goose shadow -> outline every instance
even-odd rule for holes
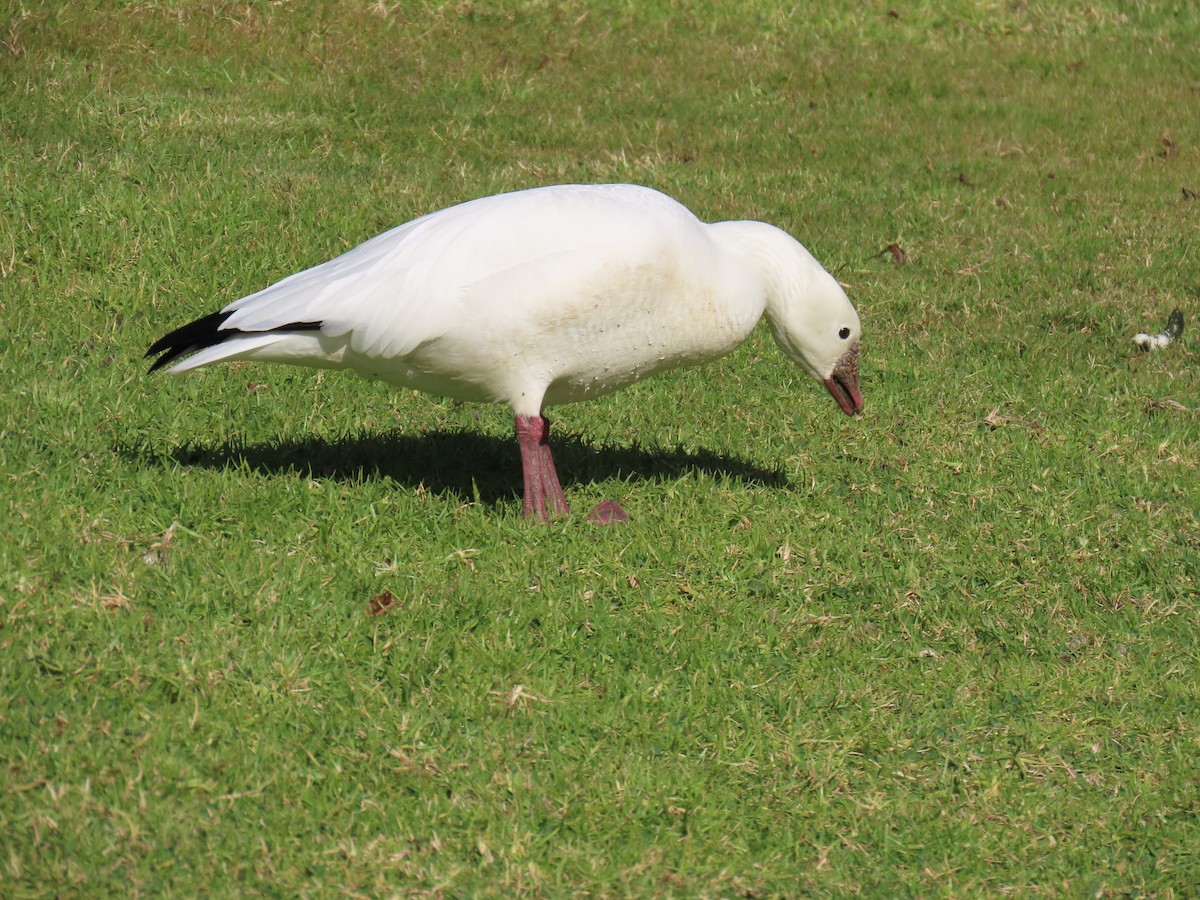
[[[188,442],[164,453],[132,451],[139,459],[219,470],[246,468],[266,475],[297,475],[355,481],[368,477],[386,477],[399,484],[493,505],[520,497],[522,483],[519,452],[514,438],[503,438],[462,430],[434,430],[416,434],[389,431],[330,438],[310,436],[255,443],[233,440],[218,442]],[[668,480],[692,473],[774,487],[787,487],[788,479],[780,469],[767,469],[736,456],[704,450],[646,448],[636,444],[625,446],[588,444],[575,434],[563,433],[550,437],[559,479],[565,486],[607,480]]]

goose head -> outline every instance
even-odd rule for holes
[[[766,317],[775,341],[784,353],[824,386],[847,415],[861,413],[863,406],[858,371],[861,325],[857,312],[837,280],[819,264],[806,248],[784,231],[762,222],[720,222],[717,231],[724,243],[757,270],[762,280]]]
[[[768,293],[766,315],[774,337],[781,350],[823,384],[846,415],[860,414],[863,406],[858,369],[860,350],[861,324],[856,311],[838,282],[804,251],[803,282],[773,297]]]

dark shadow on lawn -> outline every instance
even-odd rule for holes
[[[521,496],[521,468],[515,438],[500,438],[469,431],[436,431],[413,435],[390,431],[331,439],[314,437],[251,444],[235,440],[216,443],[188,443],[164,454],[143,448],[126,452],[144,462],[166,462],[215,469],[247,468],[265,474],[304,474],[312,477],[358,480],[368,477],[387,477],[403,485],[447,493],[469,501],[478,494],[480,501],[492,505]],[[777,487],[785,487],[789,482],[781,470],[762,468],[736,457],[704,451],[648,449],[637,446],[590,446],[573,434],[551,434],[551,445],[560,479],[567,490],[571,484],[612,479],[669,479],[691,472]]]

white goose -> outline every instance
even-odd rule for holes
[[[544,407],[601,396],[664,369],[701,363],[727,354],[747,337],[764,312],[779,348],[824,385],[847,415],[862,411],[858,372],[860,320],[840,286],[793,237],[770,225],[752,220],[706,224],[673,199],[646,187],[616,184],[551,186],[481,198],[426,215],[382,234],[329,261],[293,275],[163,336],[145,355],[161,354],[151,372],[191,353],[168,371],[177,373],[220,361],[253,360],[350,369],[366,377],[463,400],[507,402],[514,413],[524,475],[523,514],[543,521],[568,510],[549,449]],[[601,520],[625,517],[619,506],[605,502],[594,513]]]

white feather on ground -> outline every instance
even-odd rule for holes
[[[1139,348],[1145,351],[1164,349],[1180,337],[1183,331],[1184,323],[1182,312],[1178,309],[1174,309],[1164,330],[1154,335],[1139,333],[1134,336],[1133,341]]]

